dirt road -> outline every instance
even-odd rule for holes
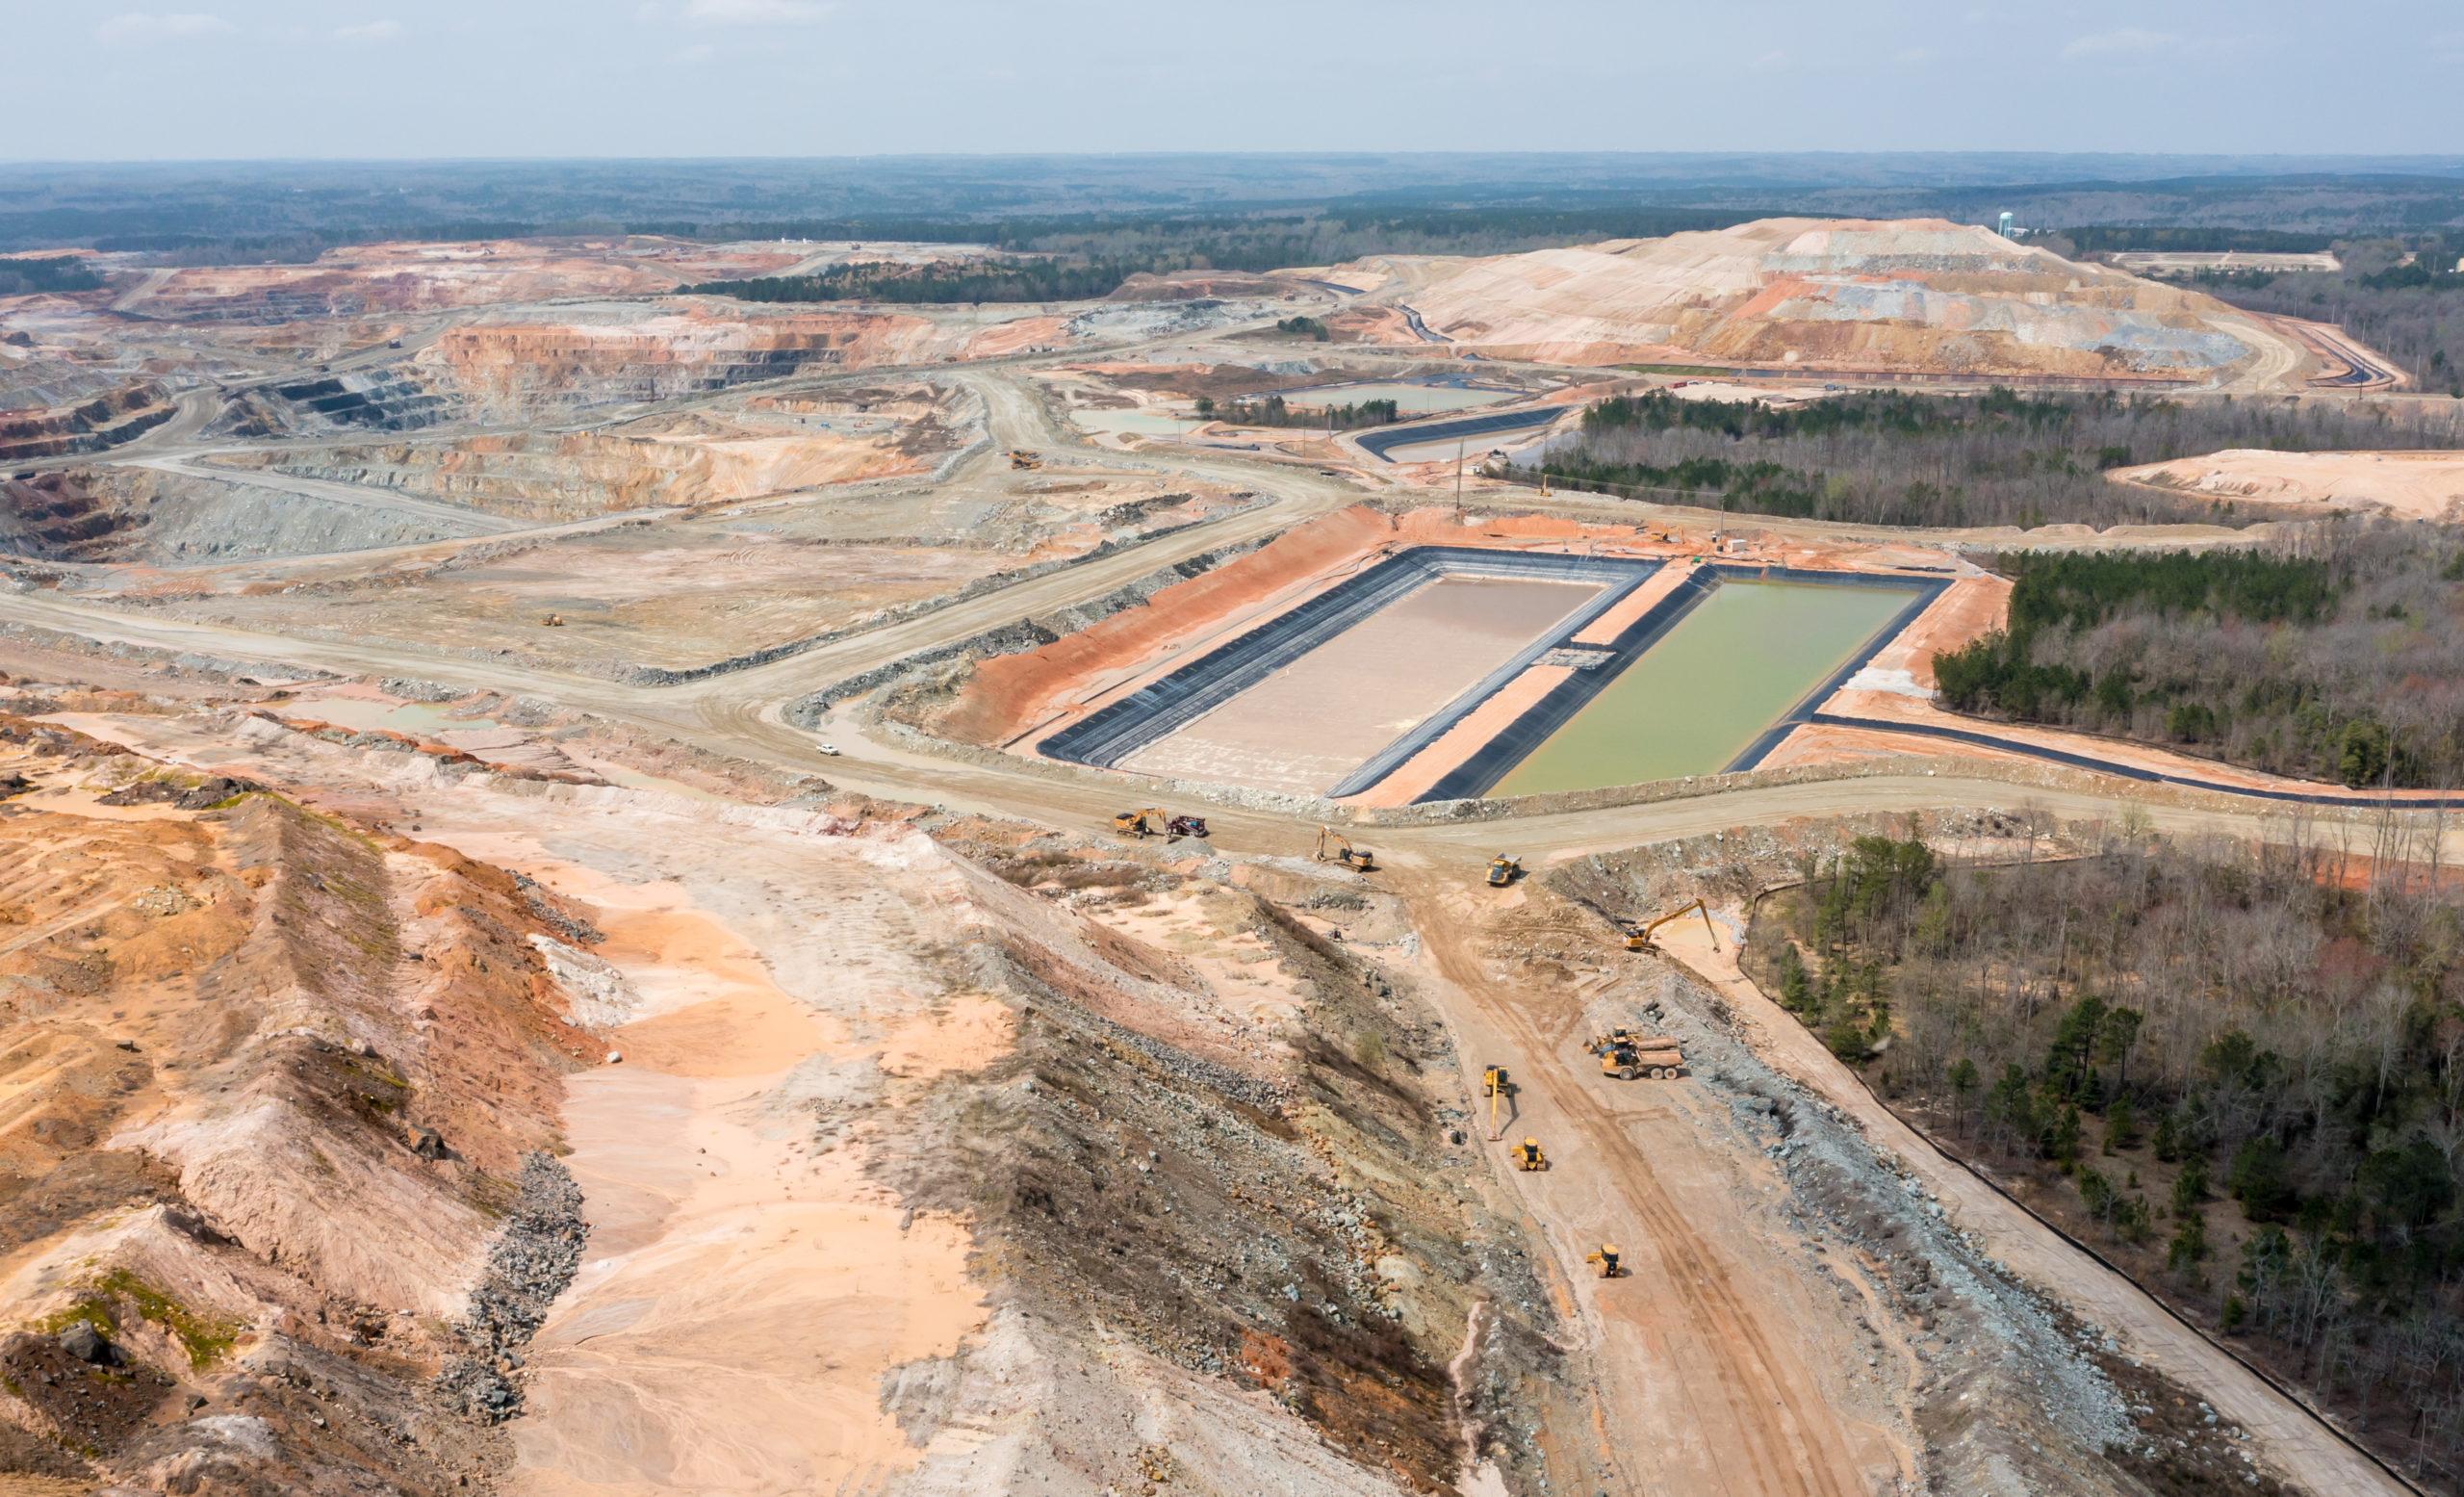
[[[1539,1137],[1553,1162],[1546,1173],[1510,1173],[1555,1254],[1557,1276],[1588,1328],[1603,1406],[1615,1411],[1616,1434],[1605,1444],[1624,1491],[1642,1493],[1866,1494],[1916,1470],[1912,1458],[1883,1429],[1852,1412],[1842,1374],[1849,1351],[1834,1305],[1816,1306],[1801,1278],[1738,1205],[1758,1184],[1734,1179],[1747,1166],[1708,1150],[1674,1086],[1655,1093],[1600,1079],[1597,1062],[1581,1050],[1581,1002],[1569,992],[1505,992],[1485,973],[1476,944],[1483,923],[1461,880],[1426,875],[1395,884],[1412,901],[1430,976],[1424,990],[1449,1016],[1475,1093],[1484,1066],[1504,1064],[1517,1088],[1497,1154],[1526,1135]],[[1605,1241],[1618,1244],[1632,1277],[1602,1281],[1583,1257]]]

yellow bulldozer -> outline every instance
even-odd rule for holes
[[[1042,460],[1040,452],[1028,450],[1012,450],[1007,453],[1013,470],[1038,471],[1042,465]]]
[[[1658,928],[1691,914],[1700,914],[1709,934],[1713,950],[1719,950],[1716,926],[1712,922],[1703,900],[1698,898],[1674,911],[1646,922],[1628,925],[1624,931],[1624,942],[1627,950],[1639,952],[1658,950],[1652,938]]]
[[[1375,871],[1374,854],[1369,850],[1355,848],[1346,837],[1327,826],[1322,825],[1314,855],[1318,862],[1333,861],[1344,866],[1364,874]]]
[[[1487,882],[1490,887],[1497,888],[1507,887],[1524,872],[1518,859],[1502,854],[1494,856],[1487,869]]]
[[[1520,1171],[1531,1172],[1544,1171],[1550,1167],[1537,1138],[1527,1137],[1512,1150],[1514,1166]]]
[[[1661,1037],[1637,1036],[1621,1027],[1591,1040],[1584,1048],[1600,1058],[1603,1075],[1630,1081],[1643,1076],[1652,1079],[1672,1079],[1682,1073],[1683,1060],[1677,1041]]]
[[[1625,1271],[1620,1268],[1621,1252],[1615,1244],[1604,1243],[1598,1251],[1586,1255],[1586,1261],[1599,1264],[1601,1268],[1600,1278],[1606,1279],[1619,1278]]]

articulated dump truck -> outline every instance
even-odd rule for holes
[[[1601,1058],[1603,1075],[1623,1079],[1673,1079],[1682,1074],[1683,1061],[1678,1041],[1664,1037],[1638,1036],[1621,1027],[1590,1041],[1585,1049]]]

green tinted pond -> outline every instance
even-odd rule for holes
[[[1722,583],[1569,722],[1506,775],[1488,794],[1503,796],[1592,788],[1718,772],[1815,686],[1859,654],[1910,600],[1910,593],[1892,588],[1730,581]]]

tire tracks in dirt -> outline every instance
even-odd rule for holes
[[[1629,1491],[1861,1497],[1873,1487],[1814,1366],[1784,1343],[1784,1334],[1738,1283],[1737,1266],[1704,1236],[1660,1182],[1654,1166],[1612,1109],[1581,1086],[1557,1054],[1580,1014],[1543,1016],[1495,987],[1480,968],[1481,922],[1460,916],[1436,879],[1415,879],[1404,892],[1418,915],[1424,953],[1450,992],[1438,994],[1461,1037],[1468,1068],[1503,1063],[1516,1086],[1516,1126],[1567,1128],[1551,1174],[1574,1177],[1563,1190],[1523,1187],[1516,1192],[1561,1255],[1556,1267],[1571,1284],[1580,1277],[1561,1256],[1578,1227],[1573,1195],[1586,1184],[1602,1188],[1635,1230],[1617,1226],[1637,1272],[1626,1283],[1635,1291],[1590,1309],[1592,1352],[1607,1381],[1647,1383],[1646,1372],[1677,1374],[1658,1397],[1681,1399],[1685,1429],[1629,1429],[1612,1419],[1608,1445]],[[1661,1452],[1680,1452],[1683,1459],[1653,1460]]]

